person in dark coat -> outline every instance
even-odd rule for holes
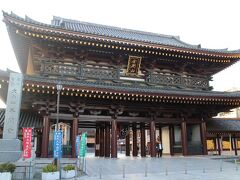
[[[156,149],[157,155],[158,157],[162,157],[162,153],[163,149],[162,142],[161,143],[160,137],[157,138]]]
[[[160,140],[158,146],[159,146],[158,149],[158,157],[162,157],[163,148],[162,143]]]

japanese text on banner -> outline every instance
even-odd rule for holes
[[[32,144],[31,146],[32,136],[32,128],[23,128],[23,158],[31,158],[31,150]]]

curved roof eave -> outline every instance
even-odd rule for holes
[[[226,49],[211,49],[203,48],[199,45],[192,45],[184,42],[180,40],[179,36],[174,36],[158,34],[149,32],[138,31],[138,30],[125,29],[117,27],[103,25],[85,22],[73,20],[66,19],[54,16],[51,24],[46,24],[32,19],[27,16],[23,18],[13,13],[9,14],[3,11],[4,18],[8,17],[7,16],[24,22],[33,25],[41,26],[47,28],[52,28],[58,30],[62,30],[66,31],[67,30],[70,34],[71,32],[78,33],[83,33],[87,35],[104,36],[102,37],[114,38],[132,41],[133,42],[138,42],[149,43],[153,45],[160,45],[173,47],[178,48],[185,48],[183,49],[202,51],[210,53],[214,53],[235,54],[240,54],[240,50],[232,50],[230,51]],[[60,26],[59,22],[53,22],[56,21],[61,21],[69,24],[68,25]],[[80,27],[78,25],[86,26],[79,29],[74,28],[74,26]],[[103,30],[108,31],[112,31],[107,33],[102,33]],[[116,35],[116,33],[120,33],[120,35]],[[72,24],[72,28],[68,28],[71,26]],[[133,35],[130,37],[131,33]]]

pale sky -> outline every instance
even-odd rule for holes
[[[43,0],[39,1],[29,0],[0,0],[0,9],[10,13],[11,11],[22,17],[26,15],[38,21],[46,23],[50,23],[53,15],[71,19],[108,25],[157,33],[171,35],[178,35],[182,41],[192,44],[201,44],[202,47],[215,49],[220,48],[228,48],[231,50],[240,49],[240,9],[240,0],[150,0],[97,0],[70,0],[66,1],[54,0]],[[15,71],[19,71],[16,59],[7,33],[5,24],[1,21],[0,26],[0,69],[4,70],[7,68]],[[223,91],[231,89],[235,87],[240,89],[240,82],[238,79],[240,76],[240,63],[238,63],[215,75],[212,84],[214,90]],[[0,108],[4,104],[0,102]],[[1,13],[0,18],[3,18]]]

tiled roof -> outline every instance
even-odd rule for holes
[[[31,112],[27,112],[21,111],[20,114],[19,122],[19,126],[20,128],[23,127],[28,127],[41,128],[43,126],[43,122],[42,118],[35,113]],[[0,109],[0,127],[3,127],[4,123],[5,113],[5,109]]]
[[[213,49],[201,48],[201,45],[192,45],[184,42],[180,40],[179,36],[164,35],[155,33],[141,31],[122,28],[110,26],[103,25],[92,23],[74,20],[68,19],[63,18],[54,16],[51,22],[51,24],[47,24],[36,21],[28,17],[22,18],[17,15],[13,13],[9,14],[3,11],[4,16],[10,16],[16,19],[24,21],[33,24],[48,27],[67,30],[75,32],[85,33],[85,34],[102,36],[104,37],[108,37],[128,40],[133,41],[142,42],[161,45],[172,46],[176,47],[207,51],[223,53],[240,53],[240,50],[228,51],[228,49]]]
[[[127,29],[123,28],[109,26],[91,23],[73,20],[66,19],[54,16],[51,24],[54,26],[60,27],[65,29],[79,32],[84,33],[98,35],[112,37],[130,40],[139,41],[157,44],[167,45],[181,47],[194,48],[198,48],[198,46],[188,44],[181,41],[178,36],[172,36],[153,33],[134,30]]]
[[[207,131],[211,131],[220,132],[222,131],[229,132],[227,131],[231,132],[229,131],[235,132],[239,131],[240,133],[240,118],[239,120],[233,119],[213,119],[215,118],[212,119],[208,121],[207,122]]]
[[[51,83],[56,84],[60,83],[64,85],[70,86],[74,86],[98,89],[111,91],[110,90],[125,92],[128,93],[130,92],[135,93],[145,93],[171,95],[192,96],[196,96],[220,98],[240,98],[240,91],[232,92],[208,91],[195,90],[177,89],[172,89],[169,87],[162,87],[162,88],[151,86],[142,86],[139,84],[131,85],[119,83],[95,82],[81,81],[71,80],[67,80],[63,78],[53,79],[48,78],[44,77],[37,77],[25,75],[24,78],[25,81],[35,82],[39,82],[53,84]]]

